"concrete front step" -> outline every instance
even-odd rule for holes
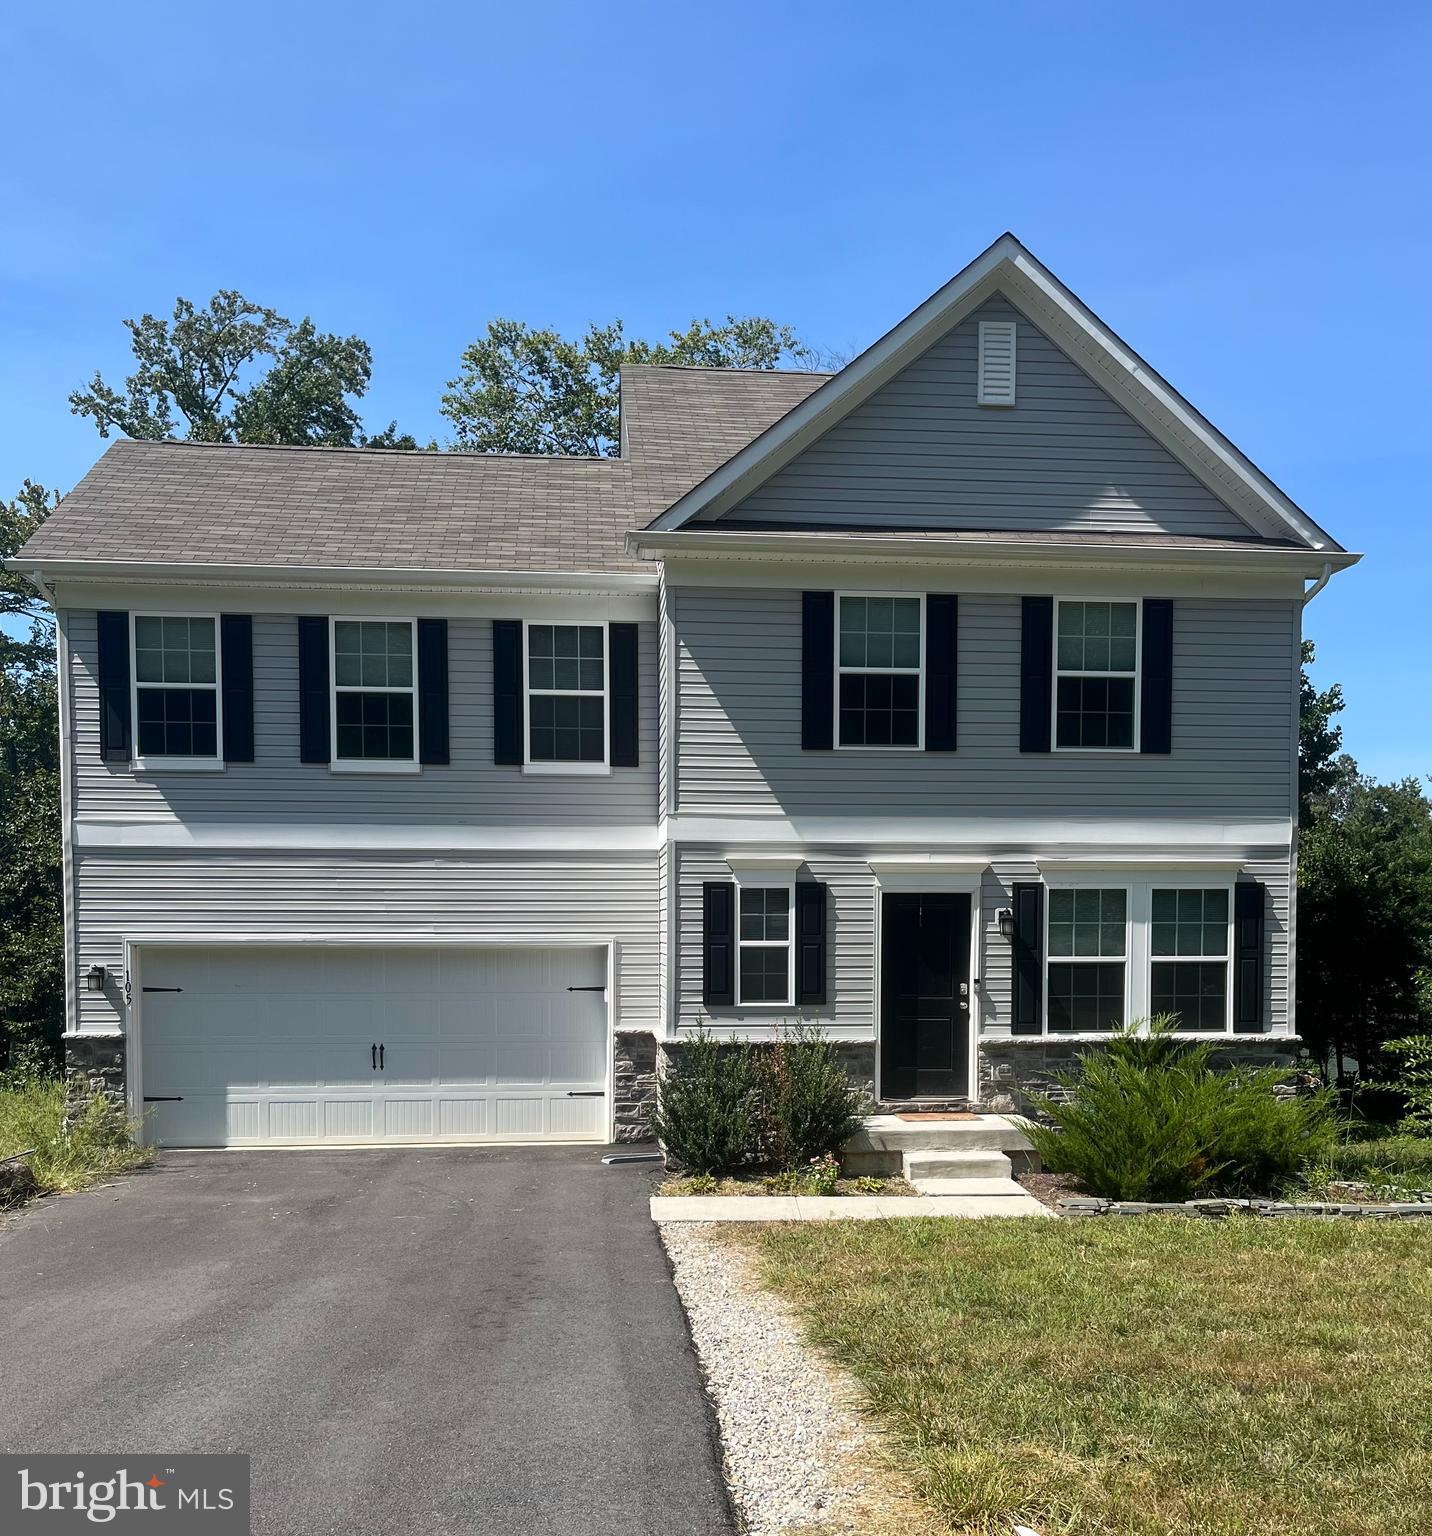
[[[924,1177],[910,1181],[919,1195],[934,1197],[1006,1197],[1012,1199],[1033,1199],[1016,1181],[1008,1177]]]
[[[1020,1171],[1037,1168],[1036,1158],[1020,1125],[1006,1117],[988,1114],[950,1119],[903,1119],[891,1113],[867,1116],[860,1130],[847,1142],[842,1162],[849,1175],[901,1173],[906,1152],[974,1151],[1001,1152],[1009,1156]]]
[[[1010,1158],[1002,1151],[978,1149],[942,1150],[906,1150],[902,1158],[904,1176],[912,1183],[927,1179],[960,1180],[981,1179],[1012,1180],[1012,1166]]]

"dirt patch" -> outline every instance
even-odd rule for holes
[[[1041,1172],[1037,1173],[1021,1173],[1016,1175],[1017,1182],[1036,1199],[1051,1209],[1059,1210],[1058,1202],[1061,1198],[1080,1197],[1088,1193],[1069,1175]]]

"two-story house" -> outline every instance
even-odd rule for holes
[[[1154,1012],[1240,1052],[1287,1047],[1293,1035],[1298,680],[1302,606],[1349,555],[1008,234],[836,375],[636,367],[623,371],[621,456],[590,460],[117,441],[16,561],[59,613],[69,1057],[73,1073],[124,1091],[155,1142],[181,1146],[640,1137],[663,1056],[699,1026],[761,1040],[797,1019],[821,1025],[881,1099],[1009,1106],[1079,1045]]]

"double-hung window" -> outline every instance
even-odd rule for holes
[[[736,1004],[792,1004],[794,977],[792,936],[794,921],[794,884],[775,885],[738,885],[738,980]]]
[[[220,715],[217,619],[213,616],[157,616],[136,614],[133,618],[134,690],[133,709],[136,726],[136,760],[151,767],[171,759],[179,766],[218,766],[220,762]]]
[[[601,772],[608,764],[606,625],[530,623],[526,627],[527,711],[528,723],[527,764],[541,768]]]
[[[923,742],[922,683],[924,598],[920,596],[860,595],[837,594],[836,709],[839,747],[921,748]]]
[[[1204,889],[1154,888],[1151,894],[1150,925],[1150,1007],[1153,1014],[1178,1014],[1177,1028],[1192,1031],[1223,1031],[1229,1027],[1230,893],[1226,888]]]
[[[1126,1015],[1129,894],[1126,888],[1050,888],[1047,903],[1047,1022],[1050,1033],[1108,1031],[1123,1026]]]
[[[1055,650],[1055,744],[1058,749],[1136,750],[1138,745],[1138,691],[1139,605],[1135,602],[1058,600],[1056,607]]]
[[[334,764],[376,765],[393,769],[416,768],[415,625],[413,620],[336,619],[332,621]]]

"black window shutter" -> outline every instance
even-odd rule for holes
[[[735,1002],[734,979],[734,883],[727,881],[716,881],[703,884],[703,1001],[708,1006],[731,1006]]]
[[[300,761],[306,763],[329,763],[331,759],[329,686],[329,625],[327,617],[299,617],[298,624],[300,742]]]
[[[638,657],[638,626],[634,623],[614,623],[608,625],[610,679],[609,712],[610,762],[613,767],[639,767]]]
[[[958,597],[952,594],[927,594],[926,604],[925,749],[929,751],[955,751],[957,743]]]
[[[803,881],[795,885],[796,931],[797,950],[796,961],[796,1001],[797,1005],[826,1003],[827,940],[827,886],[821,882]]]
[[[131,758],[131,720],[129,642],[129,614],[122,611],[99,611],[97,615],[97,672],[100,718],[100,756],[106,762],[128,764]]]
[[[447,765],[450,760],[449,732],[448,622],[441,618],[420,618],[416,621],[417,631],[419,762],[425,765]]]
[[[1012,947],[1013,975],[1012,1031],[1016,1034],[1038,1034],[1042,1032],[1043,944],[1044,886],[1037,882],[1016,882],[1012,888],[1015,931]]]
[[[523,763],[522,624],[520,620],[495,620],[492,625],[494,724],[494,763],[501,765],[519,765]]]
[[[802,596],[802,690],[801,745],[804,750],[832,750],[834,743],[834,615],[835,601],[833,592],[804,592]]]
[[[1051,749],[1052,672],[1053,660],[1053,598],[1048,596],[1025,596],[1022,601],[1021,678],[1020,705],[1020,751],[1031,753],[1048,753]]]
[[[1173,604],[1171,600],[1148,598],[1142,604],[1141,728],[1140,751],[1147,754],[1167,754],[1171,753],[1173,658]]]
[[[1234,971],[1235,975],[1234,1028],[1240,1032],[1261,1032],[1263,1027],[1263,998],[1265,907],[1265,886],[1257,881],[1238,881],[1234,888]]]
[[[252,621],[251,616],[225,613],[219,619],[221,645],[223,757],[226,762],[249,763],[254,761],[254,707]]]

